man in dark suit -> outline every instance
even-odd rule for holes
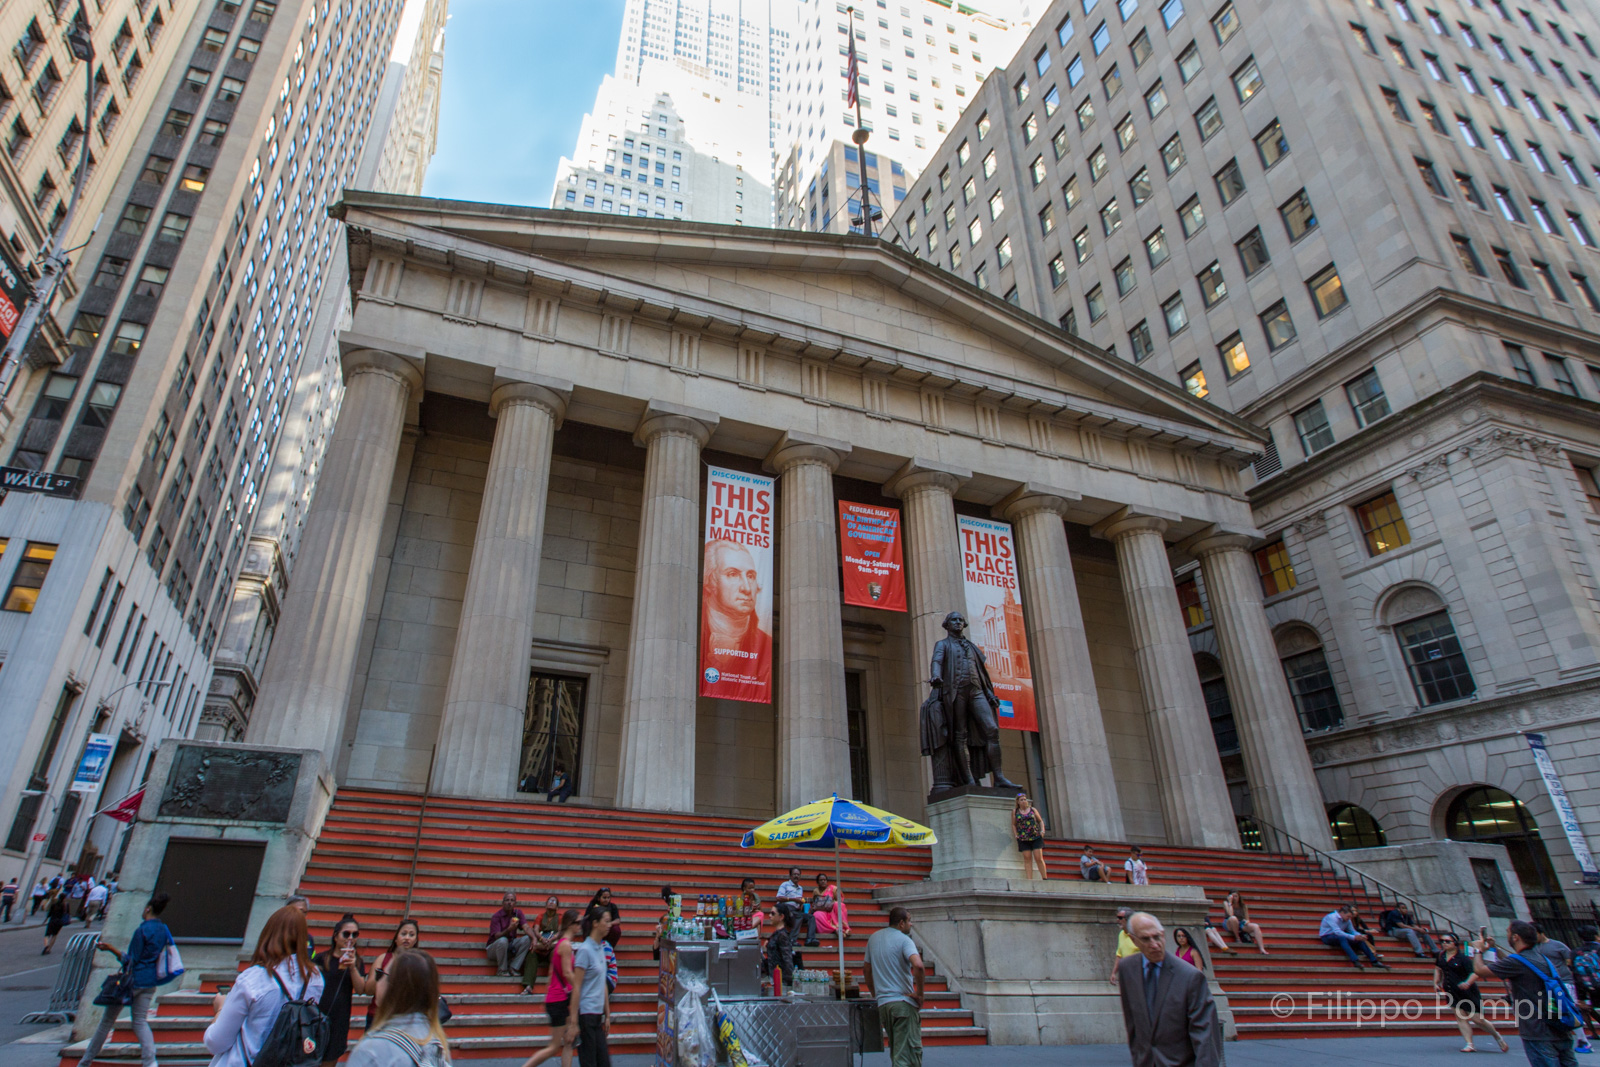
[[[1152,915],[1140,911],[1129,918],[1128,929],[1140,953],[1123,958],[1117,966],[1118,983],[1133,1067],[1224,1067],[1222,1032],[1204,972],[1166,952],[1163,925]]]

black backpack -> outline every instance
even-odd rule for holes
[[[330,1023],[316,1001],[304,999],[311,975],[304,977],[299,999],[293,998],[274,969],[267,970],[282,992],[284,1001],[268,1033],[254,1059],[246,1058],[247,1067],[307,1067],[321,1064],[330,1038]]]

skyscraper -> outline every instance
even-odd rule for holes
[[[12,493],[0,507],[0,578],[9,586],[0,615],[0,716],[14,743],[1,758],[9,869],[22,873],[21,858],[95,863],[115,847],[110,831],[83,818],[83,808],[136,786],[159,739],[195,732],[214,654],[229,619],[241,574],[269,574],[274,598],[292,562],[295,527],[339,393],[328,342],[347,298],[338,223],[326,217],[326,206],[357,179],[364,152],[376,174],[387,127],[379,102],[403,3],[398,0],[221,0],[168,29],[177,55],[113,185],[104,223],[77,263],[78,298],[67,314],[67,361],[19,386],[21,418],[2,442],[12,464],[54,471],[77,480],[68,498]],[[91,733],[113,748],[105,777],[83,793],[66,789]],[[414,86],[389,98],[410,109],[433,107],[438,94]],[[432,121],[401,113],[391,125],[411,143]],[[269,612],[246,643],[262,655],[271,636]],[[425,3],[422,25],[440,25],[444,0]],[[212,734],[227,735],[242,725],[218,715]],[[429,66],[438,37],[418,34]],[[407,174],[400,150],[391,173]]]
[[[1158,379],[1267,427],[1272,443],[1241,479],[1259,529],[1233,535],[1250,545],[1273,632],[1251,654],[1278,660],[1342,840],[1393,845],[1443,834],[1517,848],[1524,893],[1536,918],[1568,915],[1586,852],[1571,841],[1600,817],[1600,793],[1583,775],[1592,764],[1600,673],[1600,495],[1594,476],[1600,460],[1600,245],[1600,27],[1590,5],[1462,0],[1447,11],[1407,1],[1285,4],[1254,0],[1057,0],[1011,62],[985,84],[894,216],[894,239],[970,282],[1147,369]],[[1250,784],[1272,774],[1233,729],[1259,694],[1240,688],[1238,653],[1219,643],[1208,583],[1227,581],[1203,541],[1171,547],[1196,662],[1241,813],[1250,812]],[[1110,451],[1089,431],[1039,439],[1035,447],[1140,468],[1145,451],[1132,439]],[[1536,729],[1577,813],[1569,819],[1554,807],[1522,728]]]
[[[573,157],[559,161],[550,207],[637,216],[735,224],[769,225],[772,214],[769,156],[765,147],[767,115],[764,101],[736,93],[666,64],[651,62],[638,84],[607,74],[597,94],[594,109],[585,116]]]
[[[872,199],[889,214],[977,92],[992,68],[1012,56],[1027,28],[964,6],[952,6],[932,0],[863,0],[855,5],[855,41],[859,65],[862,126],[871,131],[868,184]],[[850,142],[857,127],[855,110],[846,103],[846,58],[850,37],[850,6],[842,0],[805,0],[795,5],[793,43],[785,65],[782,98],[784,113],[777,152],[777,227],[848,233],[851,215],[858,215],[859,160]]]

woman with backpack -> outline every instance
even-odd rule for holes
[[[330,1067],[347,1052],[354,994],[370,992],[370,985],[365,965],[357,948],[361,924],[348,912],[338,922],[334,930],[331,947],[316,956],[314,961],[323,978],[324,991],[320,999],[320,1008],[328,1020],[330,1030],[328,1043],[323,1052],[323,1065]]]
[[[397,953],[377,978],[374,1011],[367,1033],[350,1055],[347,1067],[446,1067],[450,1062],[448,1042],[438,1018],[439,976],[435,962],[429,954],[420,950],[405,950]]]
[[[168,946],[174,943],[170,929],[158,918],[170,901],[167,893],[156,893],[150,899],[143,912],[143,921],[133,934],[126,951],[120,951],[103,941],[97,947],[111,953],[121,961],[126,980],[126,1002],[131,1008],[133,1033],[140,1046],[142,1064],[147,1067],[156,1065],[156,1045],[147,1017],[157,986],[170,982],[179,975],[164,974],[159,964]],[[121,1005],[107,1005],[97,1029],[89,1041],[78,1067],[90,1067],[113,1031],[121,1010]]]
[[[328,1036],[327,1022],[318,1005],[324,988],[323,977],[312,963],[308,949],[308,929],[304,913],[290,904],[274,912],[263,926],[249,967],[240,973],[228,993],[212,998],[216,1016],[204,1033],[204,1045],[212,1055],[209,1067],[286,1067],[319,1058]],[[314,1042],[311,1056],[302,1052],[306,1040]]]

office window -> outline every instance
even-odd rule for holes
[[[1478,189],[1473,178],[1469,175],[1457,170],[1454,174],[1456,186],[1466,200],[1480,210],[1487,210],[1487,206]]]
[[[1038,214],[1040,225],[1041,235],[1046,236],[1053,232],[1056,227],[1056,217],[1053,203],[1047,203]]]
[[[1392,55],[1396,62],[1406,69],[1414,70],[1415,66],[1402,42],[1392,37],[1386,37],[1386,42]]]
[[[1075,254],[1078,264],[1085,263],[1091,252],[1088,227],[1086,227],[1076,233],[1073,240]]]
[[[1217,103],[1214,97],[1207,101],[1195,114],[1194,118],[1202,140],[1207,141],[1222,129],[1223,123]]]
[[[1263,167],[1269,169],[1290,151],[1287,140],[1279,120],[1275,119],[1255,137],[1255,142]]]
[[[1375,556],[1409,544],[1411,539],[1406,523],[1394,493],[1390,489],[1356,506],[1355,510],[1369,554]]]
[[[1560,157],[1564,172],[1573,183],[1581,187],[1587,187],[1588,184],[1574,158],[1562,153]]]
[[[1467,91],[1474,95],[1482,95],[1482,90],[1472,70],[1465,66],[1457,65],[1456,69],[1460,82]]]
[[[1125,258],[1114,267],[1114,279],[1119,296],[1125,296],[1135,288],[1137,283],[1134,269],[1130,258]]]
[[[1122,88],[1122,80],[1118,66],[1114,64],[1102,79],[1102,85],[1105,97],[1108,101],[1114,99],[1120,92]]]
[[[1231,380],[1249,369],[1250,361],[1241,334],[1236,332],[1223,340],[1218,346],[1218,352],[1222,362],[1226,378]]]
[[[1254,551],[1254,557],[1264,597],[1270,597],[1298,587],[1292,563],[1284,543],[1281,539]]]
[[[1475,250],[1469,238],[1459,234],[1451,233],[1451,239],[1462,267],[1471,273],[1480,276],[1487,276],[1484,267]]]
[[[1095,56],[1101,55],[1109,45],[1109,31],[1105,22],[1101,22],[1091,34],[1091,42]]]
[[[1085,98],[1076,109],[1075,113],[1080,131],[1085,131],[1094,123],[1096,115],[1092,99]]]
[[[1058,162],[1066,155],[1069,145],[1066,127],[1062,126],[1052,137],[1051,142],[1054,157]]]
[[[1031,144],[1033,140],[1037,137],[1039,130],[1037,118],[1034,114],[1030,114],[1023,123],[1022,129],[1024,145]]]
[[[1182,81],[1186,84],[1190,83],[1203,68],[1203,61],[1196,45],[1192,41],[1189,46],[1183,50],[1178,57],[1178,67]]]
[[[1556,389],[1563,394],[1576,397],[1580,395],[1570,371],[1569,363],[1563,357],[1550,353],[1544,353],[1544,359],[1551,376],[1552,381]]]
[[[1261,89],[1264,84],[1255,61],[1251,57],[1231,76],[1240,104],[1246,103]]]
[[[1473,148],[1484,149],[1484,143],[1476,130],[1475,126],[1469,118],[1457,113],[1455,116],[1458,128],[1467,144]]]
[[[1574,286],[1583,298],[1585,304],[1591,311],[1600,312],[1600,297],[1585,275],[1575,272],[1569,272],[1569,276]],[[1600,378],[1596,380],[1597,392],[1600,392]]]
[[[1204,305],[1208,310],[1227,297],[1227,287],[1218,262],[1214,261],[1195,276],[1201,292]]]
[[[1329,265],[1308,280],[1307,285],[1320,319],[1344,307],[1348,301],[1337,271],[1333,265]]]
[[[1065,261],[1061,255],[1057,254],[1049,261],[1048,266],[1052,287],[1057,289],[1064,282],[1067,273]]]
[[[1506,280],[1515,287],[1519,289],[1527,289],[1527,285],[1508,250],[1492,246],[1491,251]]]
[[[1199,363],[1194,362],[1180,372],[1180,381],[1185,389],[1197,398],[1202,399],[1209,395],[1205,374]],[[1194,585],[1191,579],[1190,586]]]
[[[1125,117],[1115,128],[1116,138],[1120,151],[1124,152],[1136,142],[1137,138],[1136,130],[1130,115]]]
[[[982,162],[982,171],[983,175],[986,179],[993,176],[997,168],[996,153],[991,149],[985,156]]]
[[[1089,157],[1089,168],[1092,183],[1097,183],[1107,172],[1109,168],[1108,156],[1102,147],[1097,147]]]
[[[1296,340],[1297,333],[1285,302],[1280,300],[1267,309],[1259,316],[1270,350],[1275,351]]]
[[[1414,157],[1414,161],[1424,185],[1430,193],[1441,198],[1447,198],[1447,193],[1439,178],[1432,162],[1421,158]]]
[[[1136,69],[1142,67],[1143,63],[1148,60],[1153,53],[1153,48],[1147,31],[1141,30],[1130,43],[1130,52]]]
[[[1296,241],[1307,233],[1316,228],[1318,224],[1315,213],[1307,193],[1302,189],[1280,206],[1279,211],[1291,241]]]
[[[1217,191],[1225,208],[1245,193],[1245,185],[1243,177],[1236,160],[1231,159],[1214,176]]]
[[[1391,410],[1376,370],[1372,368],[1346,384],[1345,390],[1359,427],[1365,427],[1389,415]]]
[[[1531,363],[1522,346],[1509,343],[1502,343],[1517,379],[1525,384],[1532,385],[1537,385],[1536,377]]]
[[[1176,583],[1177,597],[1186,628],[1191,628],[1204,624],[1207,620],[1204,608],[1199,595],[1198,586],[1195,578],[1191,577]],[[1198,371],[1197,364],[1190,368]]]
[[[977,191],[975,179],[970,177],[963,183],[962,190],[963,205],[971,204],[977,195]]]
[[[1165,172],[1170,177],[1187,162],[1180,135],[1175,135],[1162,145],[1161,153]]]
[[[1377,55],[1378,51],[1368,29],[1363,25],[1355,23],[1349,23],[1349,28],[1362,49],[1369,54]]]
[[[1170,258],[1170,252],[1164,234],[1164,229],[1158,228],[1145,239],[1149,264],[1152,269],[1161,265]]]
[[[1008,235],[1004,236],[996,245],[997,267],[1002,269],[1009,265],[1013,258],[1012,246]]]
[[[1344,718],[1323,649],[1318,648],[1283,658],[1281,664],[1304,731],[1330,730],[1342,725]],[[1376,840],[1374,844],[1382,844],[1383,840]]]
[[[1505,131],[1497,128],[1491,128],[1491,136],[1503,157],[1508,161],[1519,162],[1520,158],[1511,143]]]
[[[1065,205],[1069,213],[1081,199],[1077,176],[1073,174],[1063,185],[1062,190]]]
[[[1192,197],[1179,208],[1180,223],[1186,238],[1191,237],[1205,226],[1205,219],[1202,207],[1198,197]]]
[[[1162,5],[1160,10],[1163,23],[1166,29],[1171,30],[1182,18],[1184,14],[1184,8],[1181,0],[1167,0]]]
[[[1129,331],[1130,345],[1135,363],[1141,362],[1153,353],[1153,343],[1147,321],[1142,320]]]
[[[981,223],[981,219],[975,217],[969,222],[968,226],[969,240],[975,247],[982,238],[983,230]]]
[[[1429,126],[1436,132],[1447,137],[1449,132],[1442,119],[1440,111],[1433,103],[1419,98],[1418,105],[1422,111]]]
[[[1075,56],[1067,66],[1066,71],[1069,88],[1076,87],[1082,80],[1085,74],[1085,68],[1081,56]]]
[[[1334,437],[1323,405],[1320,399],[1296,412],[1293,417],[1296,429],[1304,454],[1308,457],[1334,444]]]
[[[1225,4],[1211,20],[1211,24],[1216,38],[1219,45],[1226,45],[1238,31],[1240,25],[1240,21],[1233,3],[1229,2]]]
[[[1097,285],[1089,291],[1086,298],[1091,322],[1096,322],[1105,316],[1108,306],[1102,287]]]
[[[1130,192],[1134,207],[1138,208],[1151,199],[1152,195],[1152,184],[1147,168],[1141,168],[1130,180]]]
[[[1114,198],[1102,208],[1100,214],[1104,234],[1108,236],[1115,232],[1121,225],[1120,209],[1117,200]]]
[[[58,545],[31,541],[27,544],[3,603],[3,610],[29,613],[33,611],[41,589],[57,552]]]
[[[1395,625],[1394,631],[1420,705],[1427,706],[1466,698],[1475,694],[1475,684],[1449,615],[1447,610]]]
[[[1520,223],[1525,221],[1510,192],[1506,187],[1498,186],[1492,186],[1494,199],[1502,215],[1509,221]]]
[[[1175,335],[1186,328],[1189,320],[1181,293],[1174,295],[1162,304],[1163,315],[1165,320],[1169,337]]]
[[[998,190],[989,198],[988,205],[989,213],[992,220],[998,219],[1004,210],[1004,205],[1003,192]]]
[[[1235,245],[1242,266],[1247,277],[1253,275],[1270,262],[1270,256],[1259,228],[1252,230]]]
[[[1567,302],[1566,295],[1559,285],[1549,264],[1541,261],[1531,260],[1530,263],[1533,268],[1534,272],[1547,296],[1553,300],[1563,303]]]
[[[1600,515],[1600,482],[1597,482],[1595,470],[1587,467],[1574,464],[1574,472],[1593,512]],[[1591,367],[1590,371],[1595,375],[1597,384],[1600,384],[1600,368]]]

